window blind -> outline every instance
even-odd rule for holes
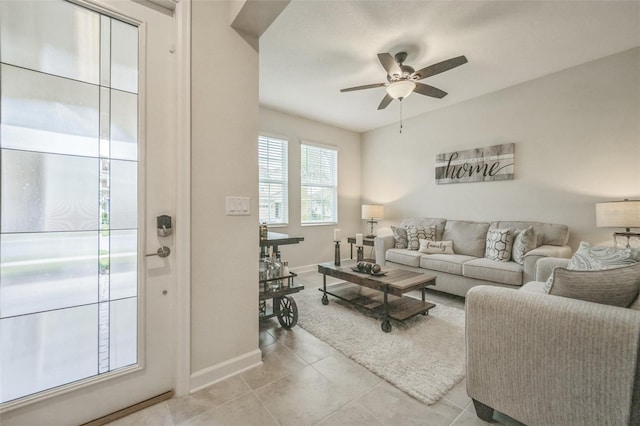
[[[288,224],[288,142],[285,140],[263,136],[259,136],[259,220],[268,224]]]
[[[308,144],[301,144],[301,224],[337,223],[337,188],[338,184],[337,163],[337,150]]]

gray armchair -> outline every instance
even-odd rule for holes
[[[487,421],[492,418],[494,409],[528,425],[640,425],[640,311],[545,294],[535,291],[517,290],[480,286],[469,290],[466,301],[467,394],[473,399],[478,417]],[[531,283],[538,289],[554,265],[550,259],[547,264],[540,265],[538,283]],[[566,259],[555,262],[561,265]]]

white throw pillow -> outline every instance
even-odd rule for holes
[[[419,239],[419,252],[427,254],[435,254],[439,253],[444,254],[454,254],[453,247],[453,241],[434,241],[422,239]]]
[[[511,259],[512,243],[512,234],[510,228],[504,229],[492,229],[487,232],[486,242],[485,257],[491,260],[498,261],[507,262]]]

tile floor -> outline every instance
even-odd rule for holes
[[[185,397],[172,399],[118,420],[110,425],[194,426],[199,425],[323,425],[435,425],[467,426],[489,424],[476,417],[472,402],[466,394],[464,379],[435,404],[428,406],[412,398],[299,327],[287,330],[281,328],[275,318],[261,323],[259,341],[264,364]],[[462,308],[465,299],[436,292],[429,292],[429,300]],[[298,280],[305,285],[305,292],[321,286],[322,276],[314,272],[299,274]],[[496,412],[493,420],[500,424],[515,426],[521,424]]]

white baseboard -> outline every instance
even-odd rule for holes
[[[193,393],[230,377],[241,373],[251,368],[262,365],[262,352],[258,349],[252,351],[210,367],[200,370],[191,374],[190,379],[190,392]]]

